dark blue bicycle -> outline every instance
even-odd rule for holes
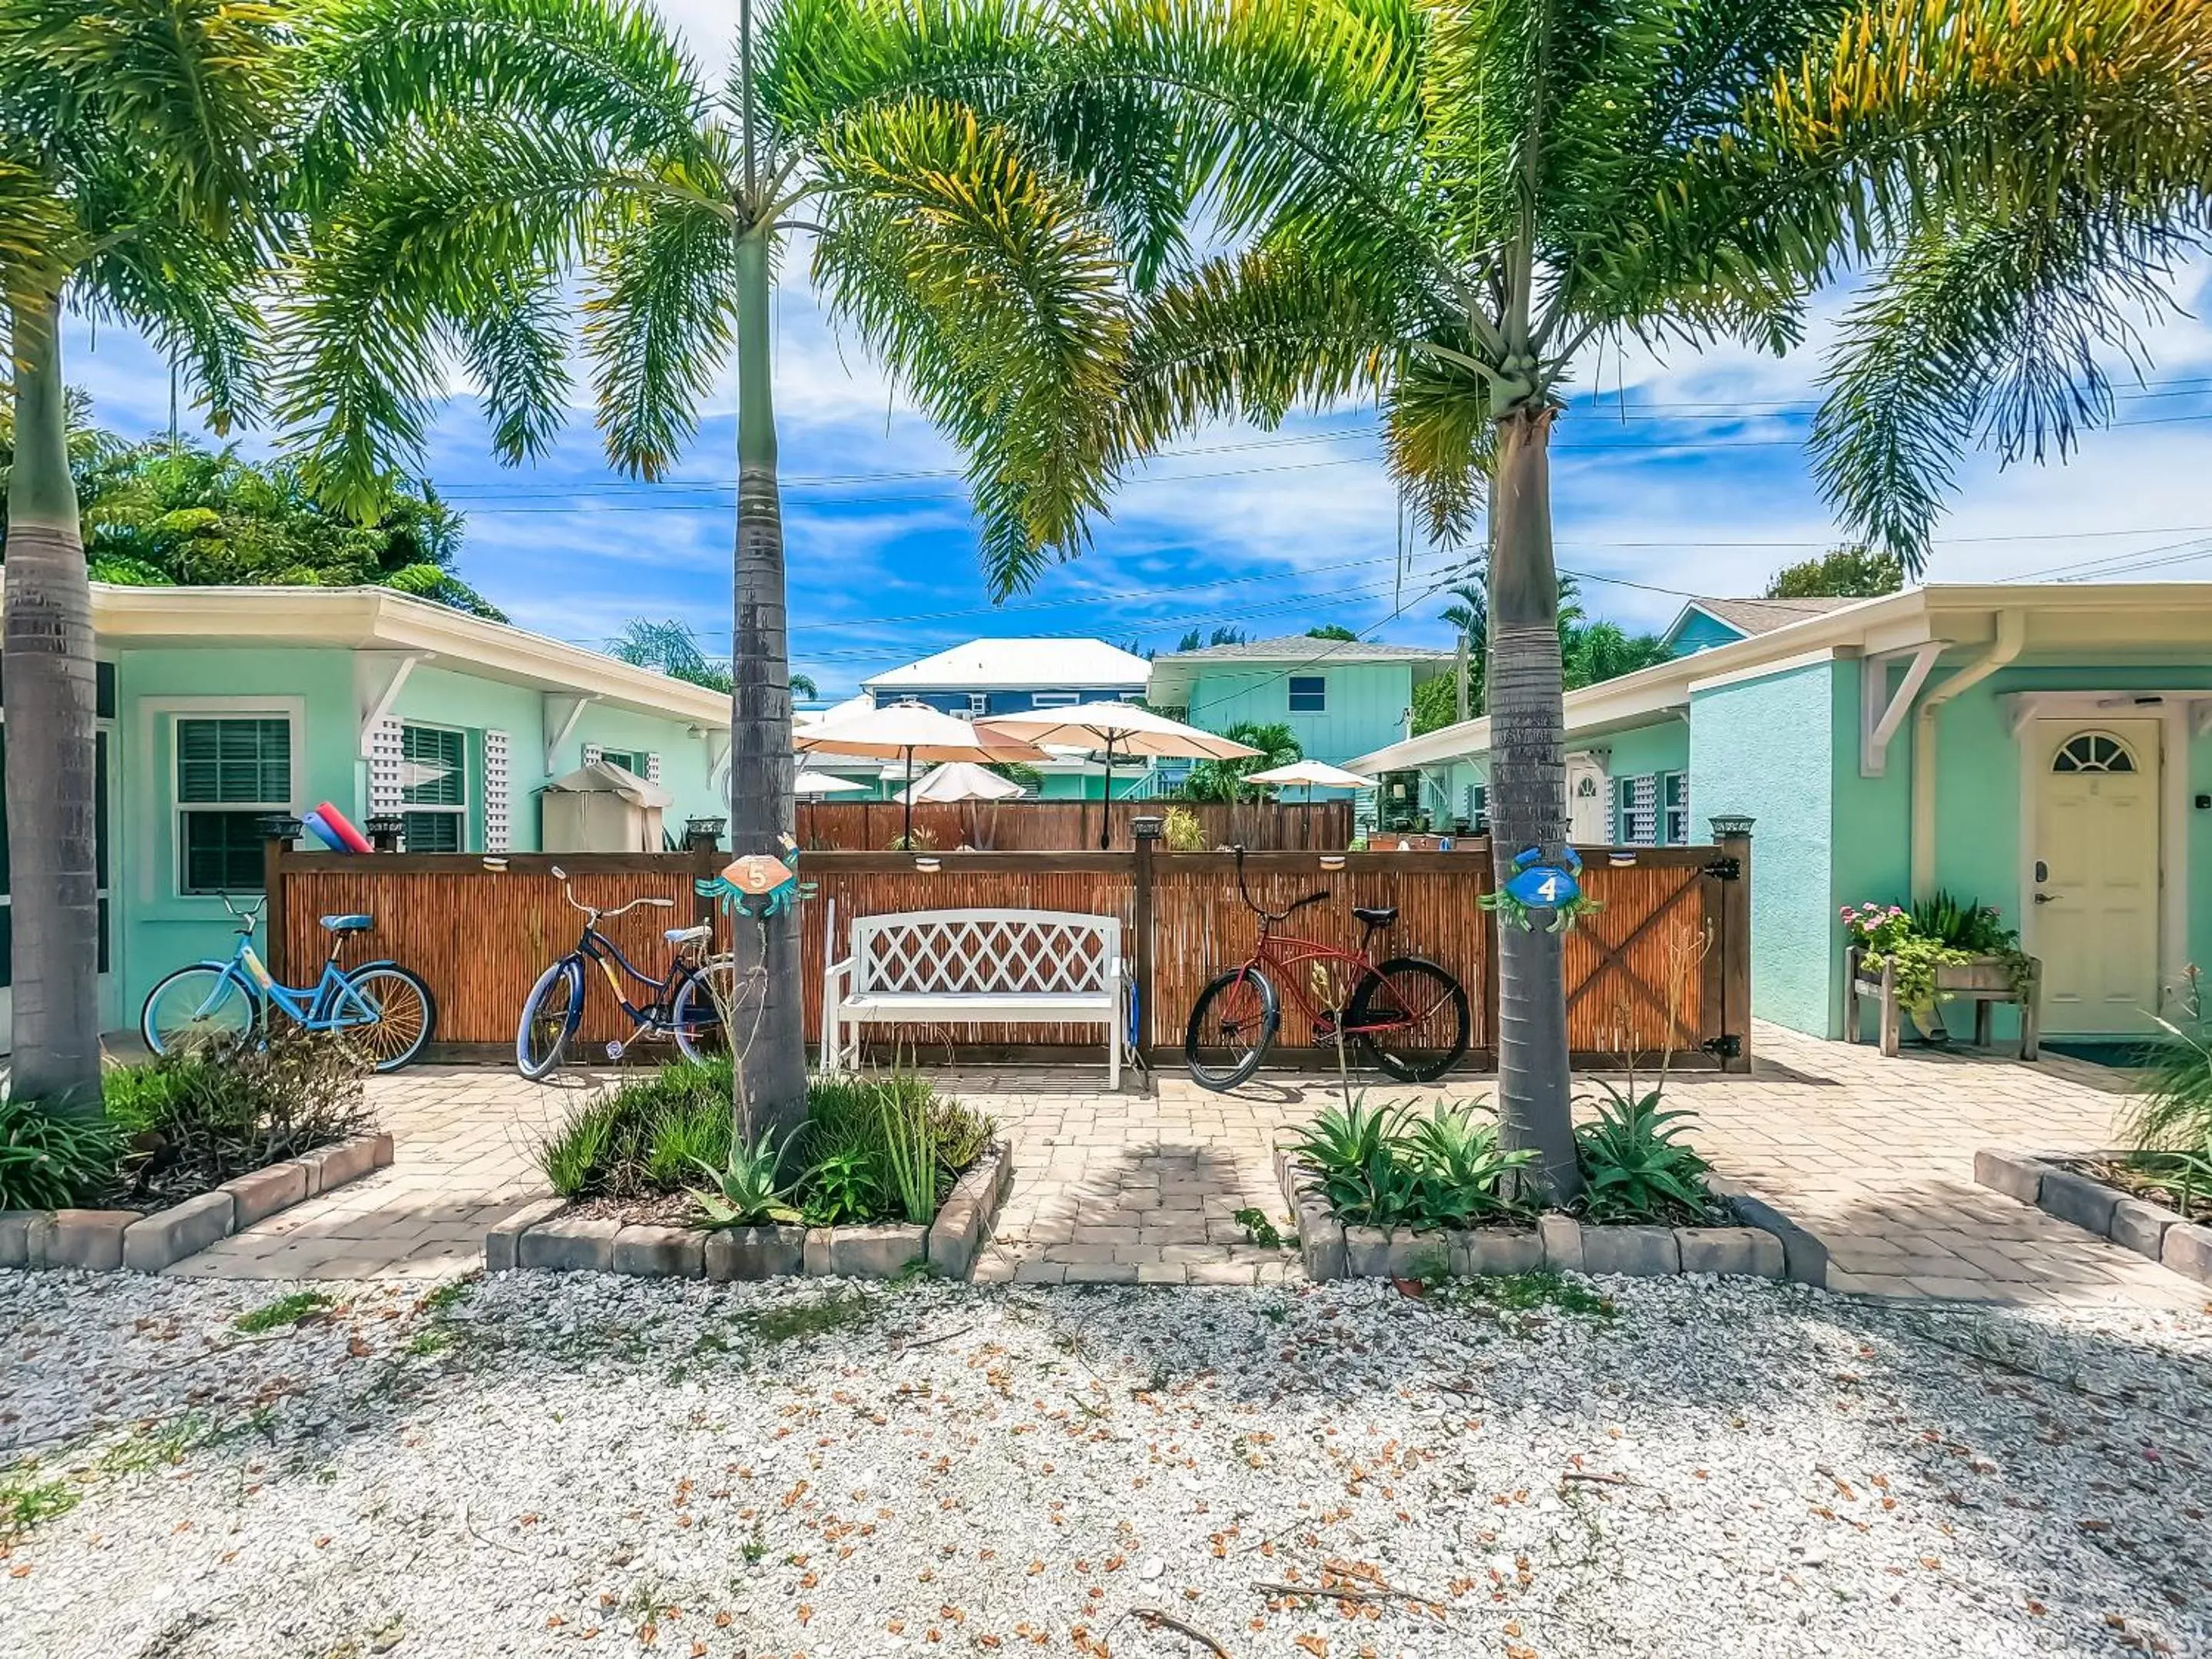
[[[565,872],[556,866],[550,872],[562,884],[563,897],[586,918],[577,945],[541,974],[524,1006],[516,1038],[517,1066],[527,1079],[542,1079],[559,1066],[580,1024],[586,994],[586,962],[597,962],[632,1029],[629,1036],[606,1043],[607,1058],[619,1061],[632,1042],[669,1035],[684,1057],[697,1060],[724,1050],[726,1042],[722,1008],[735,978],[730,958],[702,957],[714,930],[709,924],[667,929],[663,938],[676,951],[665,973],[657,979],[635,968],[598,925],[640,907],[673,908],[676,901],[664,896],[643,896],[609,910],[590,906],[574,898]],[[643,1003],[634,1003],[626,994],[617,970],[652,994]]]
[[[374,961],[348,970],[337,963],[347,939],[374,928],[369,915],[325,915],[319,920],[332,939],[319,978],[313,986],[291,987],[277,982],[254,951],[252,940],[264,900],[242,910],[225,894],[222,900],[237,922],[237,943],[228,961],[206,960],[176,970],[154,986],[142,1008],[142,1032],[155,1054],[224,1054],[259,1038],[268,1021],[280,1012],[309,1032],[342,1032],[369,1054],[378,1073],[393,1072],[415,1060],[431,1042],[437,1012],[430,989],[416,975],[391,961]]]

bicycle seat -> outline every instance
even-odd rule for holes
[[[340,934],[368,931],[374,927],[374,917],[365,914],[349,914],[345,915],[326,915],[319,917],[319,925],[325,929]]]
[[[1352,913],[1355,918],[1371,927],[1386,927],[1395,921],[1399,913],[1397,907],[1377,908],[1364,907],[1353,907]]]
[[[664,933],[664,939],[671,945],[681,945],[695,941],[704,940],[711,937],[713,930],[711,924],[703,924],[694,927],[666,929]]]

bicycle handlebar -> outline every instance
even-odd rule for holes
[[[1253,896],[1246,882],[1244,863],[1246,848],[1240,844],[1232,848],[1236,860],[1238,889],[1243,900],[1255,915],[1270,922],[1281,922],[1297,910],[1327,901],[1331,896],[1329,890],[1321,890],[1294,901],[1281,912],[1270,912]]]
[[[580,902],[573,895],[567,873],[557,866],[552,866],[551,872],[561,883],[564,899],[572,907],[585,914],[592,923],[621,915],[640,906],[666,908],[673,908],[677,901],[665,896],[642,896],[612,909],[605,909]]]

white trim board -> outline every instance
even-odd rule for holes
[[[2212,690],[2162,693],[2129,690],[2081,690],[2060,691],[2022,691],[2003,694],[1999,700],[2010,726],[2020,777],[2017,836],[2019,850],[2018,908],[2023,950],[2034,955],[2034,848],[2032,843],[2039,771],[2031,760],[2029,738],[2041,720],[2155,720],[2160,727],[2160,758],[2159,827],[2160,847],[2158,969],[2162,1014],[2175,994],[2188,960],[2189,836],[2189,750],[2192,705],[2212,698]],[[2158,699],[2147,707],[2139,699]]]

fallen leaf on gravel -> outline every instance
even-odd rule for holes
[[[1295,1638],[1295,1645],[1316,1656],[1316,1659],[1326,1659],[1328,1650],[1328,1643],[1325,1638],[1311,1634],[1303,1634]]]
[[[9,1569],[10,1578],[20,1579],[29,1576],[33,1570],[33,1564],[26,1563]]]
[[[356,1335],[349,1339],[348,1352],[350,1356],[356,1358],[368,1357],[373,1352],[371,1346],[362,1337]]]

